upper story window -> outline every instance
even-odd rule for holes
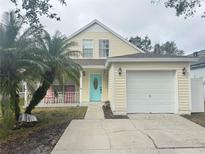
[[[109,55],[109,40],[99,40],[99,53],[100,57],[108,57]]]
[[[93,41],[89,39],[90,40],[86,39],[88,40],[83,40],[83,57],[93,57]]]

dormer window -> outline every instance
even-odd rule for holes
[[[102,57],[108,57],[109,55],[109,40],[99,40],[99,56]]]
[[[83,57],[93,57],[93,40],[87,39],[85,40],[83,40]]]

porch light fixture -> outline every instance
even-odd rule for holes
[[[122,73],[122,68],[121,67],[118,69],[118,73],[120,77]]]
[[[186,70],[185,66],[182,70],[182,74],[185,75],[186,75]]]
[[[86,72],[84,71],[82,73],[84,77],[86,74]]]

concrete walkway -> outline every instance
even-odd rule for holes
[[[104,104],[101,103],[90,103],[88,106],[87,112],[85,116],[85,120],[98,120],[96,119],[101,120],[99,119],[104,119],[104,114],[102,109],[102,105]]]
[[[94,113],[94,111],[99,112],[102,112],[102,110],[100,111],[100,105],[94,106],[88,106],[88,111],[84,120],[73,120],[68,127],[53,150],[51,154],[139,154],[205,154],[205,128],[191,122],[177,115],[130,115],[130,119],[103,119],[102,115],[98,113]]]

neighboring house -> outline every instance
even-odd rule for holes
[[[198,61],[194,62],[191,63],[191,78],[196,79],[202,78],[204,92],[203,93],[204,101],[205,99],[205,50],[200,50],[202,51],[195,52],[192,54],[188,56],[198,57],[199,59]]]
[[[205,50],[200,50],[202,51],[195,52],[192,54],[191,55],[195,57],[198,57],[199,59],[198,61],[191,63],[191,77],[194,78],[203,78],[204,81],[205,79]]]
[[[193,57],[181,56],[157,55],[156,54],[146,53],[130,43],[125,39],[97,20],[93,21],[70,36],[69,40],[77,43],[77,45],[71,49],[77,50],[82,52],[82,54],[72,58],[82,66],[84,70],[82,73],[79,86],[71,81],[70,81],[66,88],[76,93],[79,93],[79,100],[81,105],[86,105],[89,103],[96,103],[108,100],[110,101],[112,110],[114,114],[141,113],[166,113],[189,114],[191,110],[190,79],[190,63],[199,59]]]

